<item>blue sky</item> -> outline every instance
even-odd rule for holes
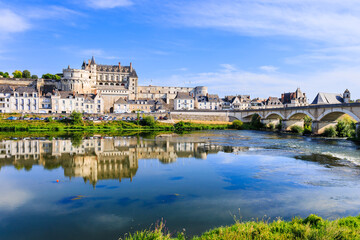
[[[217,93],[221,96],[233,94],[249,94],[253,97],[280,96],[282,92],[294,91],[298,87],[308,94],[310,101],[314,98],[317,92],[327,92],[342,93],[347,87],[352,93],[352,99],[360,98],[360,5],[358,0],[221,0],[175,0],[171,1],[159,0],[57,0],[52,1],[36,0],[18,0],[0,1],[0,71],[29,70],[34,74],[59,73],[69,65],[74,68],[80,68],[82,61],[94,55],[97,63],[128,65],[131,61],[139,76],[139,84],[146,85],[194,86],[201,85],[209,86],[209,93]]]

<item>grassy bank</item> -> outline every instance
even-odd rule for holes
[[[311,215],[305,219],[295,218],[291,221],[276,220],[271,222],[262,221],[238,222],[230,226],[217,228],[209,231],[199,236],[191,238],[187,238],[184,233],[180,233],[173,235],[166,232],[164,224],[160,223],[151,230],[146,230],[127,235],[122,239],[129,240],[159,240],[182,239],[205,240],[213,240],[220,239],[225,240],[260,239],[258,240],[277,239],[283,240],[288,239],[320,239],[324,240],[337,239],[360,239],[360,216],[356,217],[347,217],[331,221],[325,220],[315,215]]]

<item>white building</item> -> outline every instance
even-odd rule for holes
[[[193,97],[186,93],[179,92],[174,100],[174,110],[193,110],[195,107],[195,100]]]

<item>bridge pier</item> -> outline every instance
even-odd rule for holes
[[[312,130],[313,134],[319,135],[323,133],[328,128],[332,126],[332,127],[336,127],[337,123],[336,121],[313,121],[312,124]]]
[[[359,138],[360,138],[360,122],[356,123],[356,137]]]
[[[282,131],[290,131],[292,126],[298,125],[296,126],[304,127],[304,120],[283,120],[282,123]]]

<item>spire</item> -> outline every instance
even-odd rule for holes
[[[92,55],[91,64],[97,64],[95,62],[94,55],[93,57]]]

